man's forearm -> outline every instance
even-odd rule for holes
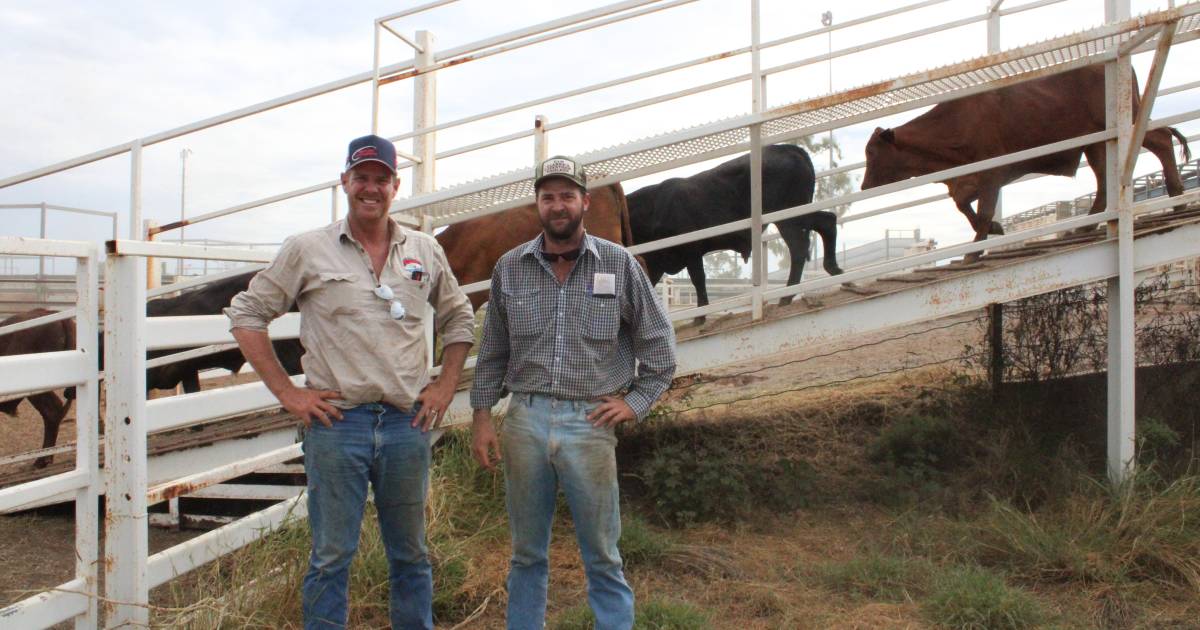
[[[453,383],[456,387],[460,378],[471,344],[466,342],[460,342],[447,345],[443,348],[442,359],[442,370],[438,380]]]
[[[294,385],[278,360],[268,334],[264,331],[245,328],[233,328],[232,333],[246,359],[254,369],[262,381],[277,398],[281,392]]]

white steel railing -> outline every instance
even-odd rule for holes
[[[372,70],[236,110],[198,122],[154,134],[70,160],[0,180],[0,189],[129,152],[132,156],[130,235],[141,235],[141,153],[143,148],[371,81],[375,95],[381,86],[478,60],[699,1],[695,0],[627,0],[442,51],[426,50],[393,28],[395,20],[435,9],[451,2],[432,2],[376,20],[376,42],[382,30],[395,35],[421,53],[430,54],[430,62],[418,66],[419,59],[382,66],[376,61]],[[875,23],[903,14],[933,7],[950,0],[923,0],[837,24],[765,42],[757,47],[747,46],[714,52],[705,56],[486,111],[439,124],[431,120],[407,133],[390,136],[395,140],[430,138],[440,131],[530,108],[550,104],[720,61],[750,54],[757,59],[760,52],[811,38]],[[1002,9],[997,2],[991,11],[856,46],[760,70],[762,92],[770,76],[900,42],[982,22],[998,28],[1000,18],[1056,4],[1066,0],[1037,0]],[[539,132],[528,128],[436,153],[434,161],[622,113],[751,80],[753,73],[726,78],[618,107],[588,113],[560,121],[546,121]],[[152,234],[222,217],[327,190],[331,191],[332,215],[337,217],[337,180],[330,180],[212,211],[153,229]],[[398,209],[406,210],[437,203],[437,198],[418,195],[413,204],[398,204]],[[422,207],[417,214],[440,216],[438,208]],[[400,166],[407,168],[422,163],[414,154]],[[437,221],[434,227],[448,223]],[[412,225],[420,226],[419,217]]]
[[[0,512],[17,509],[45,498],[65,493],[75,499],[75,566],[73,579],[54,588],[0,609],[0,618],[7,627],[47,627],[73,619],[75,629],[97,628],[99,494],[103,487],[98,464],[98,384],[97,371],[98,349],[97,327],[98,309],[99,250],[95,243],[0,238],[0,253],[8,254],[69,257],[76,261],[76,348],[55,352],[0,357],[0,395],[69,387],[76,388],[76,410],[75,465],[71,471],[0,490]]]
[[[147,257],[206,259],[261,264],[269,261],[275,254],[256,250],[189,246],[130,241],[114,241],[109,244],[105,301],[106,421],[106,462],[107,488],[106,549],[112,550],[106,562],[105,626],[149,625],[148,590],[247,544],[291,520],[306,515],[302,494],[152,556],[146,546],[147,507],[300,456],[299,444],[291,444],[246,459],[216,464],[194,473],[150,484],[145,436],[152,433],[279,407],[276,398],[259,382],[152,400],[145,399],[146,351],[232,343],[227,321],[222,315],[145,318]],[[299,334],[299,314],[289,314],[275,321],[269,330],[273,338],[293,338]],[[293,379],[303,384],[302,375]]]

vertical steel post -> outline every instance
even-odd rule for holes
[[[139,137],[132,142],[130,151],[131,161],[130,198],[130,218],[129,239],[134,240],[145,238],[142,228],[142,141]]]
[[[93,370],[85,382],[76,386],[76,470],[89,474],[89,484],[77,491],[75,499],[75,538],[76,560],[75,574],[84,580],[84,590],[90,596],[87,610],[75,619],[75,630],[90,630],[98,627],[98,596],[99,494],[104,484],[98,461],[98,384],[97,371]],[[76,347],[98,367],[97,319],[99,310],[96,302],[98,294],[99,260],[97,252],[93,250],[88,257],[78,259],[76,267]]]
[[[993,303],[988,306],[990,351],[990,378],[993,397],[998,395],[1003,384],[1004,367],[1003,324],[1003,303]]]
[[[106,627],[149,627],[147,565],[148,551],[147,528],[147,488],[145,410],[145,265],[139,258],[110,254],[107,259],[105,298],[105,364],[106,368],[105,455],[106,498],[105,539],[105,595]]]
[[[1000,7],[1004,0],[987,0],[988,4],[987,35],[987,50],[988,54],[994,54],[1000,52]],[[1002,216],[1003,210],[1003,187],[998,193],[995,208],[995,217],[998,222]]]
[[[147,269],[146,280],[147,278],[147,288],[155,288],[161,286],[161,281],[162,271],[155,257],[147,257],[145,261],[145,265]],[[144,240],[150,241],[155,239],[150,230],[158,227],[158,222],[150,219],[144,221]]]
[[[1117,274],[1108,282],[1107,464],[1110,480],[1114,483],[1123,482],[1134,469],[1135,447],[1135,314],[1134,293],[1132,191],[1131,181],[1123,177],[1132,131],[1132,71],[1129,55],[1124,55],[1106,64],[1106,125],[1117,130],[1117,139],[1106,143],[1106,192],[1109,208],[1118,211],[1118,220],[1109,222],[1107,229],[1110,238],[1115,237],[1118,244]],[[1130,15],[1130,0],[1105,0],[1106,22],[1128,19]]]
[[[548,118],[543,115],[536,115],[534,125],[534,164],[537,165],[549,158],[548,136],[546,127],[548,123]]]
[[[413,194],[432,192],[435,188],[436,162],[436,131],[418,134],[413,140],[414,153],[421,161],[414,166],[412,189]],[[414,80],[414,104],[413,121],[414,131],[420,132],[437,124],[436,71],[417,75]],[[421,50],[415,52],[414,65],[418,70],[423,70],[435,62],[433,47],[434,39],[431,32],[422,30],[416,32],[416,41]]]
[[[380,90],[379,78],[380,72],[381,38],[381,24],[377,19],[374,24],[373,67],[372,96],[371,125],[371,131],[373,135],[378,133]]]
[[[331,223],[338,221],[339,211],[339,196],[338,185],[335,184],[330,188],[331,192]]]
[[[37,288],[36,292],[38,296],[39,301],[45,301],[45,255],[38,255],[38,269]],[[40,221],[39,238],[46,239],[47,233],[47,203],[43,201],[40,205]]]
[[[762,212],[762,136],[761,123],[755,123],[749,128],[751,149],[750,171],[751,217],[751,246],[752,319],[757,320],[763,317],[763,294],[766,275],[763,270],[764,260]],[[759,0],[750,0],[751,14],[752,110],[756,114],[762,113],[762,82],[760,40],[760,7]]]

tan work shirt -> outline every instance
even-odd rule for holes
[[[288,238],[271,264],[253,278],[247,290],[235,296],[226,312],[233,328],[266,330],[269,322],[287,312],[295,301],[301,314],[300,340],[307,351],[301,360],[309,388],[337,390],[344,398],[330,402],[344,409],[369,402],[385,402],[403,410],[411,409],[420,391],[429,381],[423,323],[432,315],[444,345],[462,342],[472,343],[474,320],[470,304],[453,275],[441,247],[432,236],[406,229],[392,220],[392,243],[379,281],[389,285],[406,312],[402,320],[392,318],[389,302],[374,294],[377,282],[365,249],[352,237],[345,219],[322,228]]]

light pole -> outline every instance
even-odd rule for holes
[[[186,187],[187,159],[193,152],[189,148],[185,148],[180,151],[181,166],[180,216],[179,241],[182,246],[184,238],[184,228],[182,224],[186,218]],[[177,263],[176,283],[183,274],[183,258],[178,258]]]

